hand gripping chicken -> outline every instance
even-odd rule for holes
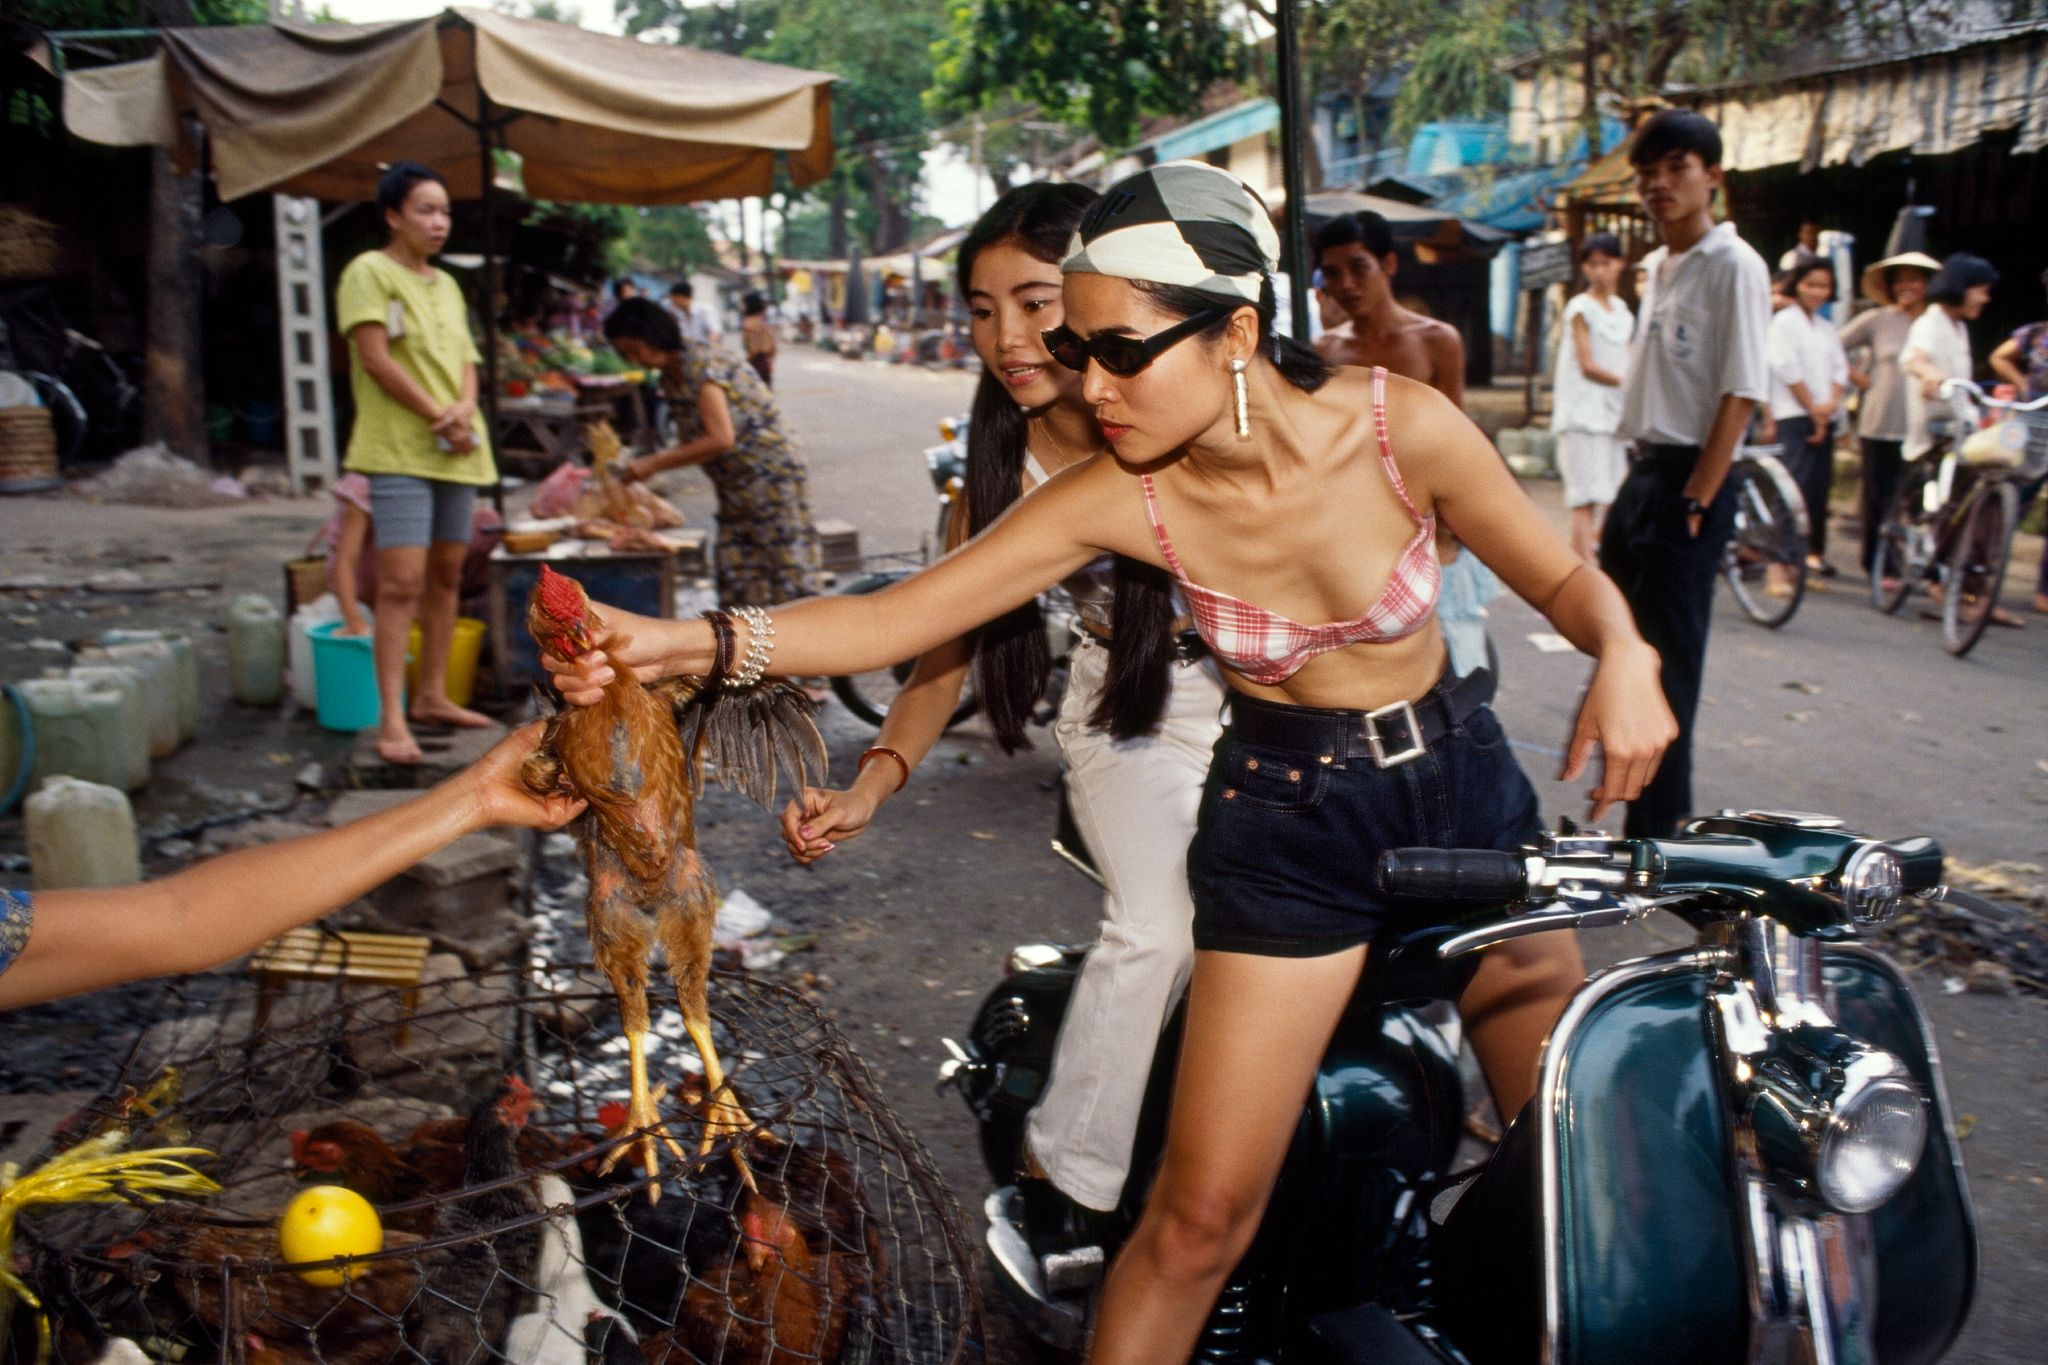
[[[663,945],[686,1027],[703,1061],[706,1093],[704,1151],[723,1135],[748,1133],[753,1125],[733,1098],[712,1040],[705,990],[718,894],[697,850],[694,811],[708,749],[717,781],[766,805],[773,797],[779,764],[799,790],[825,769],[823,745],[802,691],[778,682],[734,694],[695,678],[642,685],[621,665],[600,703],[567,708],[550,719],[540,746],[522,770],[522,780],[535,792],[567,791],[587,800],[590,808],[577,827],[588,867],[587,923],[594,959],[615,990],[631,1052],[630,1126],[644,1131],[639,1143],[641,1162],[651,1177],[658,1172],[656,1137],[680,1157],[683,1150],[662,1127],[646,1073],[648,959],[654,939]],[[544,652],[568,659],[588,653],[601,630],[580,584],[544,566],[528,606],[527,627]],[[754,1180],[738,1150],[733,1155],[750,1188]]]

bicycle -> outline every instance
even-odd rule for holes
[[[1964,657],[1978,641],[1994,615],[2019,517],[2020,487],[2048,476],[2048,396],[2025,404],[1992,397],[1971,381],[1950,379],[1939,387],[1942,399],[1964,396],[1982,410],[2011,413],[2011,420],[1966,436],[1959,418],[1943,414],[1932,420],[1936,445],[1908,465],[1879,532],[1869,580],[1873,606],[1894,615],[1921,581],[1930,583],[1941,598],[1944,646],[1953,657]]]
[[[33,284],[0,293],[0,368],[19,372],[50,411],[58,442],[59,465],[68,465],[83,457],[110,459],[139,443],[142,424],[142,391],[127,367],[101,344],[69,325],[47,285]]]
[[[1750,619],[1768,628],[1779,629],[1796,613],[1805,592],[1808,573],[1806,558],[1810,524],[1809,512],[1795,480],[1770,447],[1744,447],[1728,473],[1735,489],[1735,529],[1724,551],[1721,571],[1738,603]]]

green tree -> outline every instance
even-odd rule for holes
[[[1372,90],[1413,62],[1421,42],[1442,23],[1440,12],[1410,0],[1322,0],[1306,7],[1303,16],[1303,54],[1314,89],[1347,95],[1362,139],[1361,154],[1368,157],[1379,150],[1378,124],[1369,117],[1367,105]]]
[[[1393,133],[1404,139],[1424,123],[1445,119],[1480,119],[1505,115],[1509,85],[1499,65],[1513,50],[1510,36],[1514,29],[1499,0],[1467,0],[1449,26],[1440,27],[1419,44],[1412,66],[1402,84],[1394,104]]]
[[[835,73],[842,78],[833,93],[838,163],[831,178],[810,192],[831,204],[837,255],[843,255],[856,201],[864,195],[872,212],[866,216],[868,246],[875,251],[897,250],[909,236],[913,200],[932,121],[922,99],[930,79],[931,45],[941,37],[947,16],[942,0],[620,0],[619,12],[628,33],[667,36],[682,44]]]
[[[1218,80],[1241,78],[1247,70],[1245,44],[1225,0],[949,0],[950,21],[943,39],[933,49],[932,105],[948,115],[979,108],[1004,95],[1037,104],[1049,117],[1085,127],[1113,148],[1130,145],[1145,117],[1197,112],[1204,92]]]
[[[628,265],[657,274],[684,274],[719,263],[703,212],[687,204],[626,209],[624,229],[613,255],[615,268]]]

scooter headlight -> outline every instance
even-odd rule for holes
[[[1818,1194],[1828,1206],[1842,1213],[1866,1213],[1887,1203],[1913,1175],[1928,1134],[1927,1106],[1917,1087],[1901,1076],[1874,1081],[1837,1102],[1821,1136],[1815,1171]]]
[[[1838,1213],[1865,1213],[1884,1204],[1912,1177],[1926,1142],[1929,1122],[1926,1100],[1902,1062],[1892,1054],[1831,1030],[1804,1030],[1778,1038],[1751,1075],[1749,1118],[1759,1157],[1774,1176]]]
[[[1880,924],[1897,912],[1904,892],[1905,878],[1900,860],[1890,847],[1876,843],[1864,843],[1852,853],[1843,867],[1839,878],[1842,901],[1850,916],[1859,924]]]

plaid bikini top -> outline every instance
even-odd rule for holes
[[[1359,618],[1309,627],[1221,592],[1198,586],[1186,574],[1159,514],[1152,476],[1140,476],[1148,514],[1165,562],[1182,586],[1196,626],[1206,644],[1222,664],[1257,684],[1276,685],[1287,680],[1316,655],[1360,643],[1383,643],[1400,639],[1419,631],[1431,618],[1440,590],[1441,568],[1435,549],[1435,518],[1416,511],[1393,458],[1384,411],[1384,368],[1373,368],[1373,418],[1383,466],[1396,494],[1418,524],[1417,532],[1403,550],[1378,600]]]

